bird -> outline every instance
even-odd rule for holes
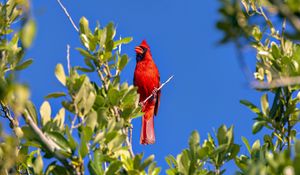
[[[156,65],[153,60],[149,45],[147,43],[144,39],[139,46],[135,47],[136,57],[136,65],[134,73],[134,79],[133,81],[135,86],[137,87],[137,91],[140,97],[139,100],[140,104],[142,104],[142,111],[144,114],[142,117],[142,123],[140,139],[140,143],[144,145],[153,144],[155,143],[154,120],[154,114],[156,117],[160,103],[161,90],[158,90],[160,83],[160,74],[158,69]],[[143,103],[152,93],[154,95],[144,103]]]

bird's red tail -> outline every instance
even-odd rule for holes
[[[154,124],[154,106],[152,107],[151,105],[150,109],[149,109],[145,111],[145,115],[142,118],[142,125],[140,141],[141,144],[145,144],[145,145],[149,144],[153,144],[155,141]]]

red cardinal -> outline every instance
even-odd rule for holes
[[[134,85],[138,87],[138,92],[140,95],[140,102],[142,102],[149,96],[150,96],[155,89],[159,88],[160,84],[160,75],[158,69],[153,60],[151,55],[150,48],[144,39],[141,44],[135,48],[136,54],[136,61],[137,61],[135,70],[134,75]],[[140,144],[151,144],[155,143],[154,122],[154,115],[157,115],[157,113],[160,101],[160,91],[158,91],[152,98],[148,99],[143,106],[142,111],[144,112],[144,116],[142,118],[142,127],[140,139]]]

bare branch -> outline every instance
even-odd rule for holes
[[[128,134],[128,130],[125,130],[124,128],[123,132],[126,136],[126,140],[125,140],[127,147],[128,145],[128,150],[132,158],[133,156],[134,158],[134,153],[132,147],[132,143],[130,141]]]
[[[25,118],[26,122],[33,130],[37,135],[41,141],[41,142],[45,144],[46,147],[49,151],[54,152],[57,150],[61,150],[60,149],[51,139],[47,138],[45,134],[41,131],[31,117],[27,111],[24,112],[26,113],[22,116]]]
[[[76,113],[71,123],[70,133],[72,134],[73,129],[80,127],[76,125],[75,127],[75,125],[77,118],[78,118],[77,113]],[[81,127],[81,122],[80,125]],[[78,123],[78,125],[79,125],[79,124]]]
[[[5,116],[10,122],[10,127],[13,128],[17,127],[19,125],[18,121],[13,118],[9,109],[4,103],[0,101],[0,103],[2,110],[4,114],[4,118]]]
[[[152,95],[150,95],[140,104],[142,105],[146,103],[152,96],[156,95],[158,91],[164,87],[174,76],[173,75],[169,77],[165,82],[161,84],[159,88],[152,90],[154,91],[150,94]]]
[[[71,45],[67,44],[67,60],[68,72],[70,76],[71,67],[70,60],[70,46]]]
[[[133,130],[133,126],[132,124],[129,128],[129,141],[132,145],[132,134]]]
[[[75,24],[72,18],[65,7],[64,6],[61,2],[62,1],[58,0],[57,1],[63,10],[66,15],[73,26],[76,31],[79,32],[79,30]]]
[[[72,167],[67,160],[63,155],[59,153],[61,150],[61,149],[58,145],[45,135],[33,120],[31,116],[29,114],[27,110],[26,110],[24,114],[22,115],[24,118],[27,124],[31,127],[34,132],[38,137],[41,142],[45,145],[46,149],[50,151],[59,161],[67,167],[69,168],[73,168]]]
[[[250,83],[251,87],[258,89],[269,89],[273,88],[289,86],[294,85],[300,85],[300,76],[295,76],[297,77],[286,77],[275,79],[270,82],[264,82],[254,81]]]

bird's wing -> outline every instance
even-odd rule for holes
[[[158,110],[160,103],[160,99],[161,91],[160,89],[157,93],[156,98],[156,102],[154,110],[154,114],[157,115]]]

